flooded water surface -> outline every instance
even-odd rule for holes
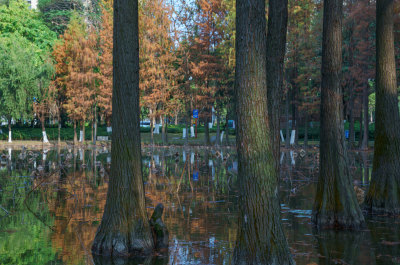
[[[97,228],[100,223],[105,202],[111,161],[108,147],[94,149],[0,150],[0,264],[125,264],[121,262],[109,263],[92,257],[90,249]],[[160,201],[165,205],[164,220],[170,232],[169,256],[151,261],[132,261],[126,264],[230,264],[235,243],[238,207],[237,172],[237,158],[233,149],[177,148],[144,148],[142,161],[146,195],[146,203],[149,215]],[[361,231],[316,231],[311,224],[311,214],[318,173],[318,152],[298,150],[281,153],[281,199],[282,221],[289,244],[297,264],[400,264],[400,220],[383,216],[367,217],[367,227]],[[351,153],[350,165],[358,195],[362,199],[362,192],[366,190],[371,176],[371,153]]]

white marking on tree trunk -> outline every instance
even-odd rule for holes
[[[285,141],[282,130],[280,130],[281,141],[284,143]]]
[[[293,145],[295,141],[295,138],[296,130],[292,130],[291,134],[290,145]]]
[[[191,126],[190,129],[192,139],[194,136],[195,138],[195,133],[194,126]]]
[[[187,138],[186,137],[186,128],[183,128],[183,139]]]
[[[10,129],[9,134],[8,142],[11,143],[12,141],[12,133]]]
[[[46,131],[42,131],[43,138],[43,142],[45,143],[49,143],[47,136]]]

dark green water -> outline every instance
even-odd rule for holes
[[[166,206],[164,219],[170,232],[169,256],[152,260],[124,262],[118,261],[110,262],[93,258],[90,253],[90,247],[101,218],[106,196],[111,155],[105,147],[94,150],[44,150],[32,151],[11,150],[11,160],[9,150],[1,150],[0,173],[0,264],[230,264],[236,236],[237,214],[237,167],[236,156],[233,150],[190,149],[184,150],[180,148],[160,149],[144,148],[143,153],[143,170],[145,179],[146,203],[150,214],[154,206],[161,202]],[[313,230],[310,221],[318,171],[318,155],[314,152],[301,152],[291,154],[287,152],[281,158],[282,165],[281,180],[282,220],[290,247],[297,264],[400,264],[400,220],[386,217],[367,217],[367,228],[362,231],[320,232]],[[355,184],[365,190],[371,174],[371,153],[351,153],[351,166]]]

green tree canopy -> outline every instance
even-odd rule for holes
[[[42,53],[47,53],[52,48],[53,44],[57,37],[56,33],[50,30],[45,24],[41,18],[40,13],[34,10],[30,10],[28,4],[23,0],[10,0],[9,5],[4,5],[0,6],[0,34],[2,37],[11,34],[17,33],[32,43],[36,45],[35,52]]]

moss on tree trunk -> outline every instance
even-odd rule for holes
[[[280,207],[278,195],[278,177],[275,165],[273,141],[268,116],[266,58],[266,37],[265,0],[239,0],[236,2],[237,12],[236,22],[237,28],[237,35],[241,37],[236,39],[236,65],[235,88],[237,121],[236,132],[236,139],[239,169],[238,176],[240,194],[239,199],[239,210],[237,238],[233,260],[233,264],[294,264],[284,235],[280,218]]]

